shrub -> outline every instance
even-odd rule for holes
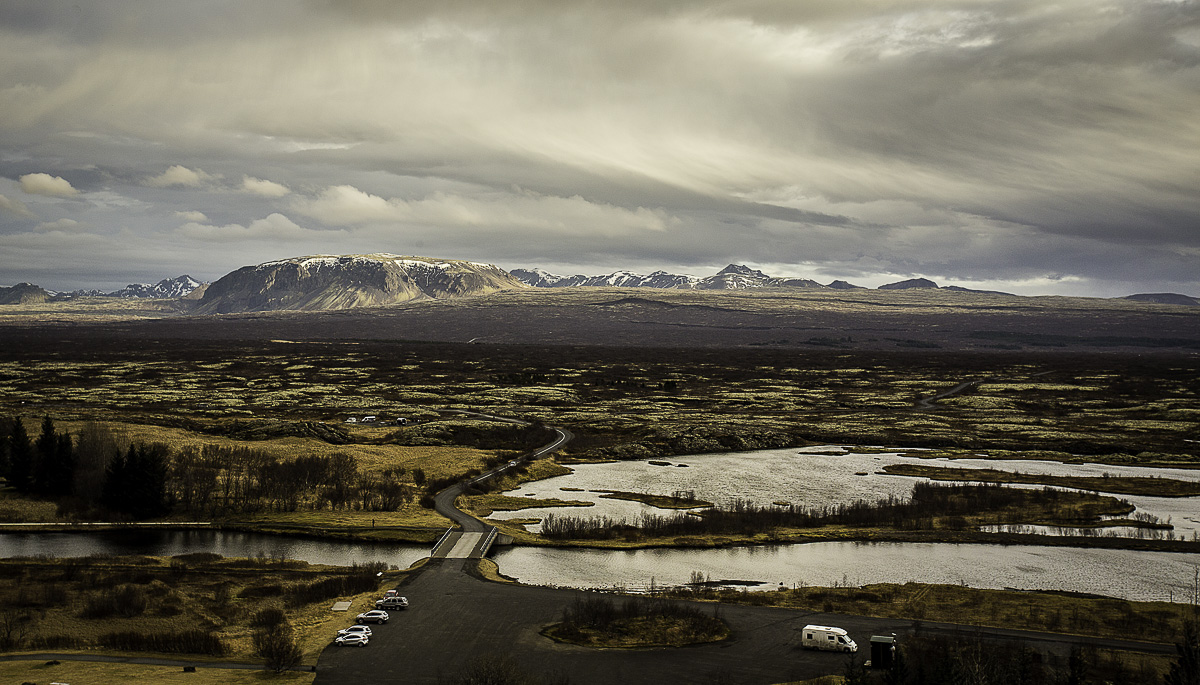
[[[106,648],[124,651],[202,654],[214,656],[223,656],[228,652],[224,642],[215,634],[201,630],[149,633],[134,631],[111,632],[100,636],[99,641],[100,645]]]
[[[117,615],[128,618],[136,617],[145,611],[149,602],[147,593],[145,589],[132,585],[122,585],[115,588],[106,589],[89,596],[84,608],[79,615],[84,618],[101,619]]]
[[[271,607],[259,611],[255,613],[250,622],[251,627],[270,628],[275,628],[285,623],[286,619],[286,615],[282,609],[275,607]]]
[[[281,623],[266,630],[256,632],[253,638],[256,653],[264,659],[266,668],[277,673],[281,673],[299,664],[303,654],[295,639],[290,625],[286,623]]]

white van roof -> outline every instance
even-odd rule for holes
[[[832,632],[836,634],[847,634],[845,630],[840,628],[827,626],[813,625],[807,625],[802,629],[806,631],[812,630],[818,631]]]

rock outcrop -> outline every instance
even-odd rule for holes
[[[281,260],[241,268],[209,284],[194,313],[202,314],[287,310],[321,311],[392,304],[419,300],[452,298],[484,294],[527,286],[495,265],[455,260],[442,260],[386,254],[362,255],[320,255]]]
[[[40,304],[50,299],[50,294],[39,286],[25,282],[9,287],[0,287],[0,305]]]

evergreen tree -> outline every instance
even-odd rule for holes
[[[18,417],[14,422],[8,439],[9,461],[9,483],[19,492],[26,493],[30,491],[34,457],[33,446],[24,427],[22,420]]]
[[[55,453],[55,465],[51,482],[51,494],[55,496],[66,496],[72,493],[77,460],[72,439],[66,431],[58,435]]]
[[[0,420],[0,477],[8,479],[10,472],[10,451],[9,447],[11,428],[11,423],[7,420]]]
[[[57,433],[52,419],[47,416],[43,421],[41,434],[36,443],[35,458],[33,472],[32,491],[43,496],[64,496],[70,494],[74,476],[75,462],[74,446],[69,433]]]
[[[101,504],[112,512],[125,512],[125,508],[128,502],[128,463],[135,453],[135,447],[130,445],[128,452],[123,455],[119,453],[110,461],[105,470],[103,484],[101,491]]]
[[[35,444],[34,462],[32,472],[32,492],[42,495],[49,495],[52,489],[53,473],[57,459],[58,440],[52,418],[45,416],[42,423],[42,431]]]
[[[101,496],[101,503],[112,512],[127,514],[136,519],[145,519],[164,515],[171,510],[167,494],[167,449],[161,444],[152,445],[138,444],[131,445],[125,455],[113,459],[106,470]]]
[[[166,492],[167,474],[167,449],[161,444],[143,445],[132,451],[134,457],[128,460],[127,468],[130,502],[127,511],[136,518],[143,519],[165,515],[170,509]]]

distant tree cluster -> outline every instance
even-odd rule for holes
[[[16,491],[25,494],[57,499],[63,509],[77,511],[92,509],[135,519],[161,516],[170,510],[166,487],[166,455],[163,446],[129,445],[125,451],[109,430],[97,424],[86,424],[75,439],[66,431],[59,432],[49,417],[43,418],[41,431],[36,440],[31,440],[22,420],[18,417],[6,420],[0,443],[0,473]]]
[[[171,513],[208,516],[266,511],[333,510],[396,511],[415,498],[417,489],[402,480],[406,469],[390,469],[378,475],[362,474],[350,454],[304,456],[285,461],[260,450],[210,445],[173,450],[165,444],[128,443],[101,424],[87,423],[76,436],[57,431],[48,416],[36,441],[30,438],[20,417],[0,421],[0,475],[19,493],[57,499],[61,510],[85,517],[142,519],[162,517]]]
[[[949,528],[967,528],[967,515],[988,514],[1001,517],[1011,511],[1050,516],[1065,510],[1088,521],[1103,502],[1104,496],[1093,493],[1079,493],[1049,488],[1037,489],[1011,488],[998,484],[916,483],[911,496],[905,499],[892,495],[874,502],[864,501],[812,507],[796,504],[786,506],[758,505],[748,500],[739,499],[697,513],[679,512],[664,515],[644,514],[632,521],[602,516],[578,516],[547,514],[542,523],[541,536],[562,539],[635,539],[710,534],[750,534],[778,528],[809,528],[831,525],[859,527],[886,527],[907,530],[932,529],[937,519]]]
[[[0,468],[5,478],[18,492],[53,497],[71,494],[76,462],[76,456],[71,438],[67,433],[58,434],[48,416],[42,423],[42,431],[36,440],[31,440],[21,419],[13,419],[9,421],[0,444]]]

